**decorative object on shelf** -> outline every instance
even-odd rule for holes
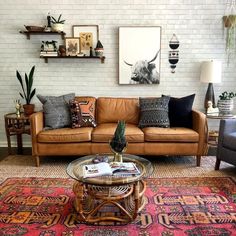
[[[219,111],[219,108],[218,107],[214,108],[213,107],[212,101],[208,101],[207,115],[218,115]]]
[[[60,14],[58,18],[59,19],[57,19],[52,16],[51,15],[51,19],[52,27],[51,25],[52,31],[58,32],[62,32],[64,28],[64,26],[65,20],[61,20],[61,18],[62,14]]]
[[[52,30],[51,27],[51,17],[49,12],[48,11],[47,20],[47,28],[46,26],[45,31],[50,32]]]
[[[233,107],[234,107],[234,103],[233,98],[236,97],[236,93],[232,92],[230,92],[224,91],[220,96],[219,94],[218,106],[219,110],[219,114],[222,115],[232,115]]]
[[[160,54],[161,32],[161,27],[155,26],[140,26],[136,27],[119,27],[119,84],[160,84]]]
[[[27,26],[25,25],[26,30],[30,32],[43,32],[45,28],[45,26]]]
[[[16,75],[18,80],[20,83],[22,90],[23,93],[19,92],[20,96],[24,99],[25,99],[26,104],[23,105],[24,110],[24,114],[27,116],[31,115],[34,111],[34,104],[32,104],[30,103],[35,94],[36,90],[35,88],[33,89],[32,90],[34,72],[35,68],[35,66],[33,66],[30,71],[29,75],[28,76],[25,72],[25,86],[24,84],[21,76],[19,72],[17,71],[16,70]]]
[[[56,46],[57,41],[51,40],[53,41],[42,41],[41,47],[40,56],[56,56],[58,55],[57,48],[57,44]]]
[[[103,56],[103,53],[104,49],[102,44],[99,39],[96,46],[97,47],[93,50],[95,50],[95,55],[101,57]]]
[[[206,112],[207,112],[208,106],[208,102],[211,101],[214,109],[216,107],[215,96],[214,94],[213,83],[220,83],[221,81],[221,62],[219,61],[215,61],[211,60],[213,61],[206,61],[202,62],[201,67],[200,81],[204,83],[208,83],[208,88],[205,96],[204,107]]]
[[[227,0],[226,6],[225,13],[223,17],[223,24],[224,34],[226,42],[226,51],[228,59],[228,64],[230,61],[231,54],[233,54],[235,53],[235,46],[236,36],[235,32],[236,28],[236,11],[235,0]]]
[[[59,48],[58,52],[59,50],[59,56],[66,56],[66,46],[64,45],[60,45]]]
[[[98,25],[73,25],[72,29],[73,35],[73,37],[79,37],[80,39],[80,52],[85,54],[86,56],[90,56],[90,48],[91,46],[93,50],[95,47],[99,37],[99,29]]]
[[[78,56],[76,55],[80,53],[80,38],[71,37],[67,37],[66,39],[65,37],[66,54],[66,56]]]
[[[110,142],[110,147],[112,151],[114,154],[114,162],[123,162],[122,154],[125,150],[127,146],[127,144],[125,136],[125,121],[119,121],[117,126],[113,137],[111,141]]]
[[[15,100],[14,100],[16,111],[15,113],[17,117],[20,117],[21,108],[21,104],[19,99]]]
[[[179,50],[177,50],[179,46],[179,41],[176,35],[174,33],[170,41],[169,42],[169,46],[172,50],[169,51],[169,62],[171,65],[170,64],[171,72],[171,73],[175,73],[176,64],[178,63],[179,59]]]

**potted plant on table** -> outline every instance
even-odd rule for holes
[[[19,92],[20,96],[24,99],[25,99],[26,104],[23,105],[24,110],[24,114],[27,116],[31,115],[34,111],[35,104],[31,104],[31,101],[34,96],[36,92],[36,88],[32,89],[34,72],[35,68],[35,66],[33,66],[30,71],[29,75],[28,76],[25,72],[25,84],[23,81],[22,77],[19,72],[20,71],[16,71],[16,75],[18,80],[20,83],[22,90],[22,92]]]
[[[233,107],[234,105],[233,98],[236,97],[236,93],[232,92],[230,92],[224,91],[220,96],[219,94],[218,106],[220,115],[231,115],[232,113]]]
[[[117,126],[113,137],[111,141],[110,140],[110,145],[111,149],[114,154],[114,161],[117,162],[123,162],[122,154],[127,146],[127,144],[125,136],[125,121],[119,121]]]
[[[52,31],[57,32],[62,32],[64,27],[65,20],[62,20],[61,18],[62,14],[60,14],[58,18],[59,19],[57,19],[52,16],[51,17],[51,21],[52,25],[51,28],[52,26]]]

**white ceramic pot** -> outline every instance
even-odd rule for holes
[[[229,99],[227,100],[218,100],[218,104],[219,112],[220,115],[231,115],[233,110],[234,104],[233,99]]]
[[[62,32],[64,28],[64,24],[52,24],[52,31],[57,32]]]

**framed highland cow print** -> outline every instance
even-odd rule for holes
[[[135,26],[133,27],[119,27],[119,84],[160,84],[160,60],[161,32],[161,27],[157,26]]]

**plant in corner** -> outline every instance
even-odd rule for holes
[[[117,126],[113,137],[111,141],[110,142],[110,146],[112,151],[114,152],[115,156],[114,161],[122,162],[122,152],[124,152],[125,147],[126,149],[127,144],[125,136],[125,121],[119,121]]]
[[[52,30],[53,31],[58,32],[62,32],[64,27],[65,20],[63,20],[61,19],[62,15],[61,13],[58,18],[57,20],[55,17],[51,16]]]
[[[34,72],[35,68],[35,66],[33,66],[30,71],[29,75],[28,76],[25,72],[25,84],[23,81],[22,77],[17,69],[16,74],[18,80],[20,83],[22,90],[22,92],[19,92],[20,96],[24,99],[25,99],[26,104],[23,105],[25,115],[31,115],[34,111],[34,104],[32,104],[30,103],[36,92],[36,88],[32,89]]]
[[[233,98],[236,97],[236,93],[232,92],[229,92],[225,91],[220,95],[219,96],[218,104],[219,112],[222,115],[231,115],[232,113],[233,107],[234,105]]]

